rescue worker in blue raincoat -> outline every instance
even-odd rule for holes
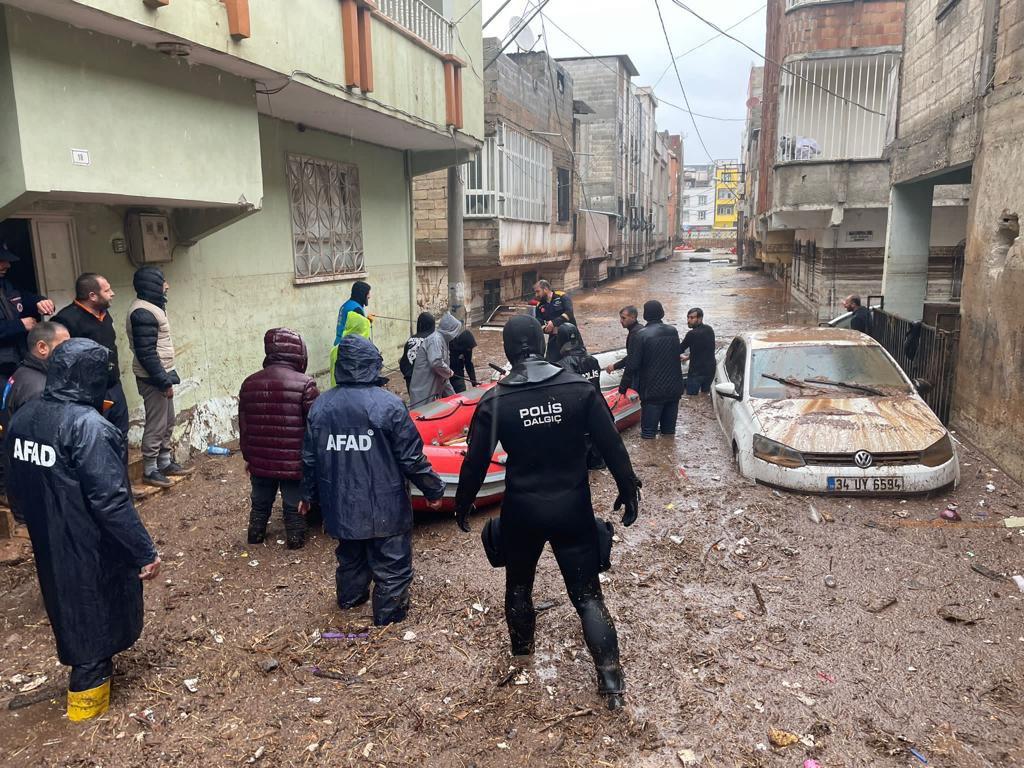
[[[100,413],[107,388],[108,349],[88,339],[73,339],[56,348],[49,360],[46,385],[42,396],[21,407],[11,420],[6,448],[11,467],[9,497],[14,509],[25,519],[31,539],[39,583],[61,663],[71,666],[66,712],[71,721],[86,720],[104,713],[109,705],[112,657],[134,645],[143,628],[143,581],[157,577],[161,558],[135,509],[127,475],[126,446],[120,431]]]
[[[383,625],[404,620],[409,608],[409,588],[413,579],[412,556],[413,511],[406,481],[411,481],[424,495],[433,509],[439,508],[445,485],[424,455],[422,441],[401,398],[383,388],[387,380],[380,377],[383,361],[378,349],[368,340],[353,334],[342,339],[335,369],[336,387],[320,395],[310,410],[303,448],[303,489],[300,510],[304,515],[312,503],[319,502],[326,532],[338,541],[336,581],[338,606],[343,609],[355,608],[369,600],[372,580],[374,624]]]

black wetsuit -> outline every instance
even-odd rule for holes
[[[570,598],[581,618],[586,642],[597,667],[601,693],[621,693],[623,686],[616,632],[604,602],[598,576],[599,558],[598,537],[588,478],[585,435],[589,434],[611,469],[623,498],[635,498],[638,486],[629,458],[606,403],[592,384],[541,359],[543,343],[539,336],[531,357],[514,363],[512,372],[480,400],[470,428],[468,452],[461,471],[455,509],[468,510],[482,484],[497,441],[507,453],[506,490],[501,512],[501,533],[506,562],[506,614],[514,655],[529,654],[533,650],[535,622],[532,594],[536,568],[546,542],[551,544]],[[540,448],[544,446],[558,446],[557,454]]]

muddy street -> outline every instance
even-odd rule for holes
[[[48,689],[53,698],[0,714],[0,764],[24,766],[258,765],[287,766],[800,766],[809,758],[824,766],[1007,766],[1024,764],[1024,595],[1008,576],[1024,572],[1024,529],[1005,527],[1004,518],[1019,515],[1024,493],[970,445],[959,445],[963,484],[951,494],[910,500],[808,497],[751,485],[738,476],[707,396],[682,400],[677,439],[641,442],[637,426],[623,436],[645,488],[640,519],[626,530],[611,510],[616,488],[607,472],[591,474],[597,513],[616,524],[617,542],[603,588],[619,632],[628,689],[626,711],[608,713],[595,693],[593,667],[552,556],[542,557],[534,597],[539,609],[536,655],[525,666],[512,669],[503,614],[504,574],[488,566],[478,535],[488,510],[475,517],[468,536],[448,517],[424,515],[416,527],[413,607],[405,624],[374,629],[368,606],[343,613],[335,607],[333,541],[316,532],[301,551],[286,551],[279,505],[265,546],[245,545],[249,487],[240,457],[199,459],[197,475],[139,508],[165,560],[160,578],[146,587],[146,627],[139,644],[116,659],[112,705],[108,714],[81,727],[63,718],[66,670],[58,665],[31,561],[0,567],[0,688],[5,701]],[[722,265],[669,261],[574,298],[583,337],[592,351],[623,345],[617,309],[655,297],[665,304],[668,322],[684,327],[687,308],[701,305],[722,347],[740,330],[802,321],[767,277]],[[478,371],[500,358],[500,334],[479,332]],[[938,512],[957,503],[962,521],[944,522]]]

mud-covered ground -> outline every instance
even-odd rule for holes
[[[538,651],[523,673],[511,672],[502,610],[503,575],[488,566],[479,542],[480,517],[466,536],[448,518],[423,518],[415,531],[416,578],[410,619],[400,626],[372,629],[367,608],[340,613],[333,602],[333,543],[318,532],[299,553],[285,550],[279,514],[265,546],[245,545],[248,485],[240,459],[199,459],[197,475],[140,509],[162,552],[165,567],[158,582],[146,588],[146,629],[138,645],[118,658],[112,709],[98,721],[76,726],[63,719],[64,669],[58,666],[31,562],[0,568],[0,696],[8,698],[46,676],[37,691],[56,684],[55,699],[0,714],[0,763],[21,766],[247,765],[486,766],[799,766],[812,757],[823,766],[1024,766],[1024,595],[1004,575],[1024,573],[1024,535],[1003,525],[1004,516],[1020,514],[1021,491],[970,446],[960,445],[964,484],[950,495],[909,501],[801,497],[747,484],[737,478],[707,398],[684,400],[677,439],[641,444],[635,427],[624,435],[646,491],[640,520],[619,533],[605,590],[619,633],[629,688],[627,711],[609,714],[596,696],[592,666],[552,557],[543,558],[534,600],[551,605],[538,620]],[[659,297],[680,326],[688,306],[700,304],[724,344],[737,329],[790,322],[776,286],[758,274],[686,262],[663,264],[576,299],[577,315],[592,350],[622,344],[615,312],[622,305]],[[605,473],[592,479],[598,512],[612,520],[613,484]],[[791,732],[803,740],[781,749],[769,741],[771,728]],[[498,339],[481,333],[480,360],[497,359]],[[962,522],[938,520],[948,501],[958,503]],[[328,629],[366,636],[326,641],[317,636]]]

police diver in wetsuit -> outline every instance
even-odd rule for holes
[[[604,602],[599,579],[599,536],[590,493],[585,435],[589,435],[606,460],[620,492],[613,509],[625,508],[621,523],[628,527],[637,519],[640,485],[606,403],[590,382],[545,360],[545,341],[540,327],[531,317],[514,317],[503,331],[504,351],[513,370],[481,398],[470,427],[468,452],[460,474],[455,510],[460,529],[469,532],[468,518],[498,440],[507,453],[506,490],[500,517],[500,535],[506,570],[505,608],[513,655],[530,655],[534,651],[535,611],[531,600],[536,568],[546,542],[551,544],[570,598],[581,618],[585,640],[596,665],[599,692],[606,696],[610,710],[623,707],[624,682],[615,627]],[[540,445],[558,445],[563,458],[553,463]]]

